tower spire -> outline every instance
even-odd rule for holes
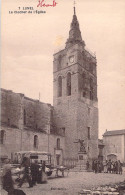
[[[75,0],[74,1],[74,15],[76,15],[75,4],[76,4]]]
[[[76,4],[76,0],[74,0],[74,5],[73,9],[74,7],[74,12],[72,21],[70,26],[69,37],[66,42],[66,48],[71,46],[72,45],[76,43],[81,43],[84,47],[85,45],[85,44],[83,40],[82,39],[81,32],[79,27],[79,23],[77,19],[76,13],[76,9],[75,4]]]

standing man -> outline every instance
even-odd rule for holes
[[[32,185],[36,185],[38,178],[39,170],[39,166],[37,160],[35,160],[33,164],[32,162],[30,169],[31,168],[32,184]]]
[[[87,159],[86,166],[87,172],[89,169],[89,165],[90,165],[88,160]]]
[[[92,169],[94,173],[95,171],[95,160],[93,160],[92,165]]]
[[[111,165],[112,163],[110,158],[107,164],[107,172],[110,173],[111,173]]]
[[[46,183],[47,181],[47,176],[45,172],[46,166],[45,165],[45,161],[43,161],[42,166],[42,183]]]
[[[118,174],[122,174],[122,162],[121,164],[120,160],[118,160]]]
[[[98,161],[96,159],[95,164],[95,173],[98,173]]]
[[[29,187],[33,187],[30,175],[29,174],[29,170],[30,162],[29,158],[25,157],[24,156],[21,166],[24,167],[24,174],[18,186],[19,187],[21,187],[24,182],[25,178],[28,182],[29,184]]]

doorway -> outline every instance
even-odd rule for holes
[[[56,164],[59,165],[60,165],[60,155],[56,154]]]

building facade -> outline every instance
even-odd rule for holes
[[[116,130],[110,131],[106,131],[103,136],[103,142],[105,146],[104,149],[103,154],[105,159],[118,160],[122,161],[120,162],[125,162],[125,129],[121,130]]]
[[[14,152],[21,151],[43,151],[50,152],[52,156],[52,164],[63,164],[63,152],[65,145],[65,136],[64,132],[60,130],[55,133],[52,129],[52,117],[53,107],[49,104],[43,103],[37,100],[34,100],[30,98],[25,97],[24,94],[16,93],[9,90],[1,89],[1,123],[0,140],[1,156],[3,159],[7,157],[12,158]],[[58,155],[60,155],[60,162],[58,159]]]
[[[74,13],[70,28],[69,35],[64,49],[54,54],[53,71],[53,75],[54,79],[53,83],[54,87],[53,96],[53,106],[26,97],[22,94],[15,93],[11,91],[2,89],[1,104],[1,121],[2,126],[1,133],[1,150],[3,155],[9,155],[13,152],[21,150],[42,150],[51,152],[55,164],[60,164],[68,162],[73,162],[77,161],[80,146],[77,140],[83,140],[89,161],[98,157],[98,110],[97,87],[97,64],[95,56],[86,50],[85,43],[82,39],[82,37],[74,7]]]

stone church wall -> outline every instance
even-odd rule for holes
[[[55,164],[56,164],[55,157],[56,159],[56,155],[55,151],[57,148],[57,138],[60,138],[60,149],[62,149],[63,151],[65,144],[65,138],[61,136],[49,134],[45,134],[40,132],[34,132],[30,130],[29,131],[25,130],[23,130],[23,131],[19,129],[2,126],[1,129],[5,131],[5,136],[4,143],[2,144],[0,144],[1,148],[1,156],[3,155],[9,156],[10,160],[14,152],[25,151],[41,151],[50,152],[52,156],[52,163]],[[35,148],[34,145],[34,136],[37,135],[38,137],[38,148]],[[60,162],[63,163],[63,162],[64,161]]]
[[[55,122],[58,128],[58,129],[64,127],[65,129],[65,142],[66,146],[65,151],[65,158],[68,157],[66,158],[76,157],[76,152],[77,152],[75,144],[74,143],[76,137],[77,139],[77,129],[76,127],[77,123],[75,122],[77,122],[76,118],[77,120],[76,105],[77,107],[74,97],[68,96],[64,100],[63,98],[57,101],[61,103],[56,107],[55,105],[54,119],[54,123]],[[67,100],[70,103],[68,104],[67,105]]]
[[[95,107],[93,107],[92,102],[90,104],[86,103],[86,100],[82,100],[78,102],[77,122],[78,136],[80,138],[84,140],[85,144],[86,150],[88,154],[89,159],[97,158],[98,156],[98,109]],[[90,134],[88,136],[88,129],[90,130]]]
[[[21,103],[20,105],[21,101],[21,97],[20,94],[13,93],[12,91],[8,90],[6,90],[2,89],[1,92],[1,122],[4,123],[9,126],[19,128],[20,111]]]
[[[46,104],[30,98],[26,97],[22,94],[14,93],[14,92],[2,89],[1,92],[1,128],[4,132],[4,138],[3,143],[0,143],[1,151],[1,155],[7,155],[10,159],[12,153],[15,152],[23,150],[27,151],[30,150],[44,151],[48,152],[49,151],[52,155],[52,159],[53,163],[56,163],[55,159],[56,159],[57,142],[57,138],[61,139],[60,140],[60,150],[63,151],[65,146],[65,140],[64,133],[61,134],[64,136],[60,136],[60,134],[56,134],[55,129],[53,129],[51,134],[51,125],[53,127],[53,108],[50,104]],[[34,135],[38,136],[38,148],[34,147]],[[61,163],[63,163],[63,156],[61,156]],[[25,120],[24,117],[24,109],[25,111]],[[60,154],[63,155],[63,152]]]
[[[19,93],[15,93],[11,91],[2,89],[1,92],[1,120],[2,124],[5,124],[10,127],[16,128],[20,128],[20,125],[23,125],[28,131],[28,129],[32,129],[37,131],[46,132],[48,131],[48,126],[50,125],[51,119],[51,111],[52,107],[50,104],[46,104],[41,102],[40,101],[25,97],[24,95]],[[24,122],[24,109],[25,111],[25,125]],[[21,110],[22,112],[22,117],[21,114]]]
[[[40,102],[36,100],[35,100],[25,97],[24,100],[24,108],[26,115],[26,122],[25,127],[31,128],[37,130],[35,131],[47,132],[48,129],[47,128],[50,123],[50,118],[51,105]]]

